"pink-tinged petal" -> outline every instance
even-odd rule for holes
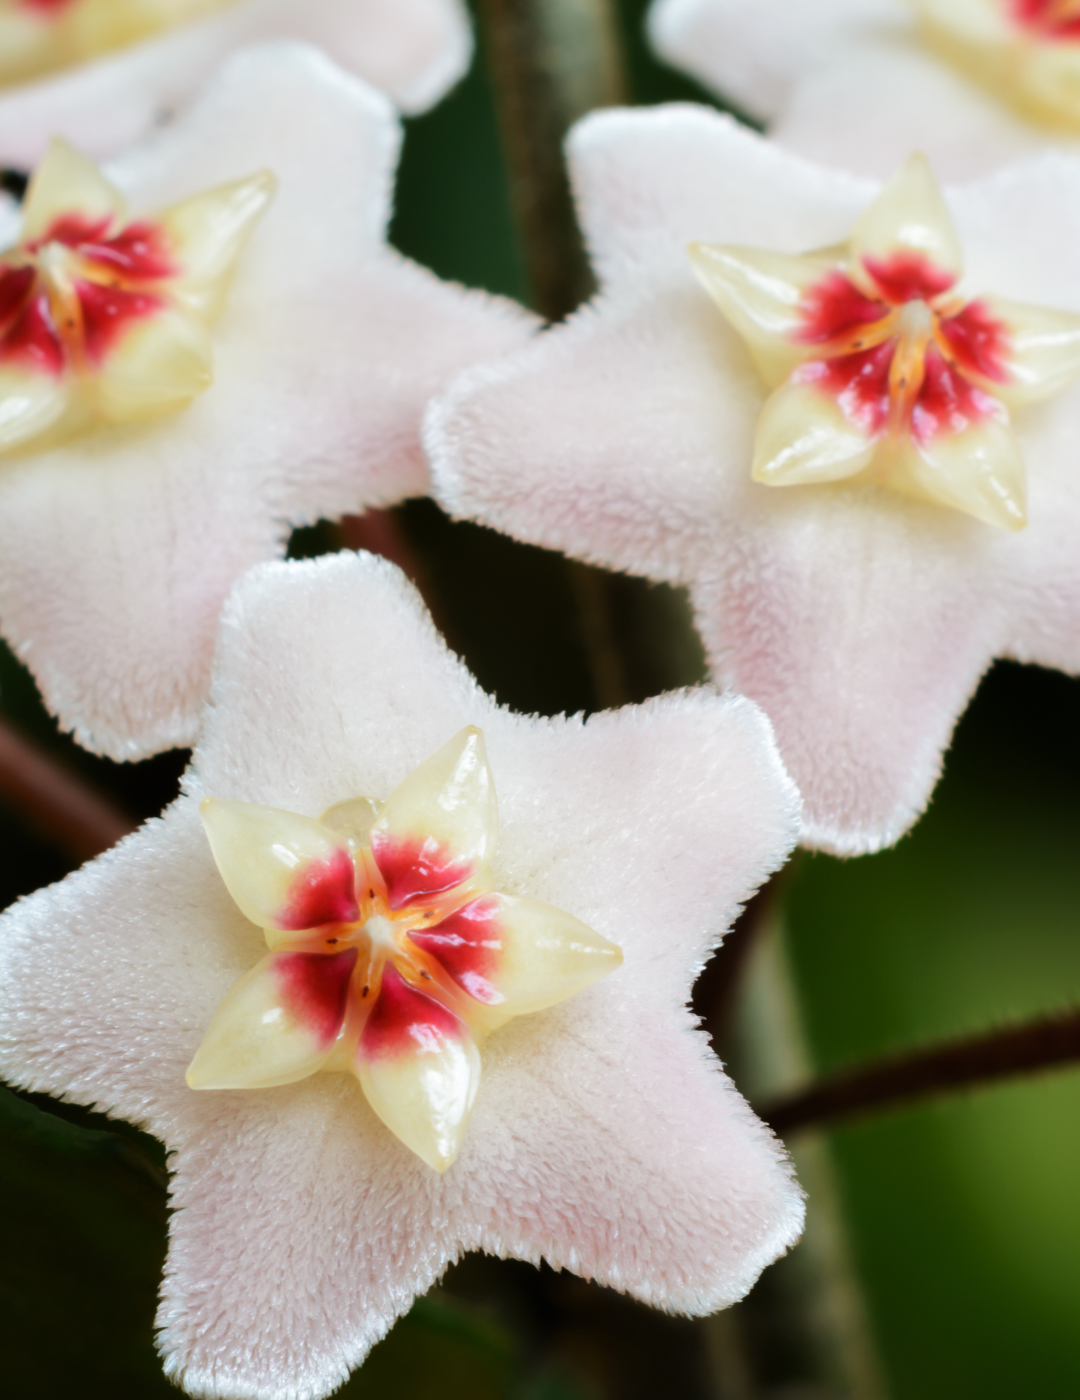
[[[411,942],[432,956],[462,989],[488,1011],[481,1024],[491,1027],[510,1017],[538,1011],[569,998],[622,965],[622,951],[573,916],[540,901],[494,893],[474,900],[438,923],[410,934]]]
[[[844,48],[852,30],[872,29],[897,19],[896,0],[736,0],[655,0],[648,14],[649,35],[658,52],[673,65],[687,71],[750,114],[765,121],[777,116],[800,77]]]
[[[1076,632],[1080,585],[1067,538],[1078,511],[1074,447],[1079,400],[1075,387],[1016,419],[1015,431],[1027,468],[1030,524],[1019,534],[991,529],[956,510],[924,506],[866,480],[790,491],[769,490],[748,480],[754,429],[765,397],[760,376],[721,317],[709,321],[678,279],[687,243],[703,236],[721,245],[780,244],[787,251],[835,246],[876,193],[867,184],[805,162],[712,114],[680,107],[592,115],[569,137],[576,191],[602,285],[597,298],[567,323],[500,364],[469,371],[431,408],[428,425],[437,496],[451,511],[596,563],[690,585],[716,677],[755,698],[769,714],[807,805],[804,841],[851,854],[895,841],[925,806],[956,719],[993,656],[1005,654],[1080,669]],[[947,204],[965,254],[965,289],[1000,291],[1019,302],[1080,310],[1080,167],[1069,157],[1049,155],[948,193]],[[1022,503],[1011,461],[980,458],[982,484]],[[951,347],[956,360],[989,354],[982,371],[994,368],[997,347],[969,321],[965,345]],[[958,394],[925,397],[934,421]],[[734,188],[741,194],[724,207],[712,192]]]
[[[196,1090],[257,1089],[289,1084],[314,1074],[325,1063],[343,1026],[350,980],[358,955],[354,948],[334,954],[285,951],[270,953],[236,983],[214,1015],[185,1077],[189,1087]]]
[[[122,196],[105,178],[87,156],[62,139],[54,138],[43,161],[37,168],[27,191],[24,205],[21,238],[27,241],[51,235],[56,223],[75,214],[86,220],[88,226],[98,226],[104,234],[125,215],[125,204]]]
[[[854,224],[880,189],[880,184],[806,164],[725,115],[701,106],[681,103],[649,108],[631,108],[594,112],[577,123],[567,137],[567,151],[579,216],[604,290],[636,291],[639,297],[654,295],[663,282],[687,282],[686,248],[693,242],[763,248],[800,256],[814,249],[836,254],[849,237]]]
[[[742,341],[690,279],[677,292],[645,301],[634,295],[607,296],[575,315],[559,333],[548,332],[525,351],[463,374],[429,409],[424,430],[437,500],[455,517],[478,519],[519,539],[596,562],[681,583],[716,541],[712,521],[731,495],[725,464],[738,461],[749,474],[755,423],[767,391]],[[669,478],[655,470],[659,460],[681,463],[680,490],[672,492]]]
[[[863,175],[887,178],[914,149],[926,153],[939,180],[954,181],[991,173],[1009,161],[1032,155],[1052,144],[1077,149],[1075,138],[1051,135],[1044,126],[1024,121],[1009,105],[929,50],[915,35],[913,25],[901,19],[900,25],[887,30],[868,27],[826,63],[805,70],[770,131],[771,137],[796,153]]]
[[[404,112],[418,112],[434,104],[466,71],[473,51],[469,23],[461,0],[235,0],[205,19],[24,87],[0,98],[0,161],[26,167],[36,163],[49,140],[58,132],[94,155],[109,155],[160,126],[161,114],[182,111],[229,57],[242,46],[283,39],[306,41],[321,48],[351,73],[385,91]]]
[[[322,1397],[337,1389],[418,1295],[425,1293],[464,1248],[474,1248],[477,1231],[455,1192],[448,1200],[445,1188],[457,1174],[440,1177],[379,1123],[355,1078],[337,1074],[317,1074],[299,1084],[258,1093],[188,1094],[201,1111],[181,1119],[173,1180],[170,1247],[157,1322],[166,1373],[190,1393],[221,1396]]]
[[[499,831],[496,793],[481,732],[470,725],[417,768],[391,793],[370,832],[371,849],[387,887],[390,909],[402,909],[446,893],[473,877],[491,859]]]
[[[1002,641],[993,573],[1000,533],[957,512],[905,500],[889,489],[868,484],[833,487],[811,500],[808,493],[778,492],[767,521],[760,518],[692,589],[698,625],[718,679],[755,700],[770,715],[786,765],[805,796],[803,843],[847,855],[890,846],[924,809],[957,718]]]
[[[962,271],[960,246],[947,207],[924,155],[911,155],[857,220],[849,242],[852,259],[858,263],[874,289],[894,304],[916,298],[929,300],[952,288]]]
[[[473,1167],[473,1142],[484,1154],[475,1171],[475,1211],[485,1222],[484,1247],[492,1252],[543,1259],[656,1306],[692,1315],[705,1315],[745,1297],[765,1264],[794,1244],[802,1228],[803,1198],[780,1146],[754,1115],[710,1056],[689,1015],[660,1014],[640,978],[616,997],[617,977],[601,983],[562,1007],[509,1024],[486,1044],[484,1081],[457,1172]],[[598,1065],[612,1076],[619,1089],[610,1095],[595,1092]],[[551,1040],[544,1033],[553,1021],[563,1033]]]
[[[924,151],[940,179],[960,179],[992,171],[1008,160],[1057,144],[1077,148],[1076,138],[1025,118],[998,95],[993,82],[983,84],[967,76],[919,35],[916,13],[893,0],[719,0],[658,0],[649,16],[653,41],[667,59],[769,125],[769,136],[788,148],[837,168],[887,179],[914,149]],[[978,6],[986,49],[988,15],[995,29],[1002,23],[1002,5],[990,0]],[[962,9],[952,0],[941,0],[954,21]]]
[[[213,854],[226,886],[246,918],[265,929],[286,932],[354,921],[360,916],[355,893],[355,866],[345,841],[313,819],[290,812],[249,803],[207,797],[201,805],[202,818]]]
[[[378,996],[363,1029],[357,1049],[357,1073],[369,1104],[392,1133],[437,1172],[445,1172],[457,1157],[480,1084],[480,1055],[466,1024],[434,998],[411,986],[389,963],[385,966]]]
[[[536,322],[512,304],[450,286],[386,248],[383,239],[399,132],[385,101],[310,50],[284,45],[238,57],[183,119],[109,171],[138,217],[272,166],[280,188],[242,256],[214,333],[214,384],[183,412],[160,422],[102,429],[65,448],[7,464],[0,476],[0,614],[8,640],[29,659],[48,702],[88,747],[128,759],[192,741],[205,697],[216,618],[233,581],[254,564],[284,552],[290,525],[387,504],[427,490],[428,474],[419,442],[419,419],[428,400],[459,367],[524,342]],[[62,573],[47,564],[58,557],[68,561]]]
[[[14,906],[0,928],[0,1068],[6,1079],[135,1118],[166,1141],[174,1174],[170,1251],[159,1319],[168,1373],[198,1392],[325,1396],[462,1250],[488,1248],[564,1265],[670,1309],[706,1310],[738,1295],[798,1231],[802,1207],[780,1150],[715,1068],[683,1009],[701,964],[754,888],[787,857],[798,830],[798,796],[781,766],[768,722],[752,703],[703,688],[588,719],[516,717],[485,696],[437,636],[414,590],[383,559],[346,555],[298,564],[262,566],[240,584],[223,621],[213,698],[183,796],[158,820],[82,871]],[[501,885],[575,913],[625,950],[624,967],[557,1008],[510,1023],[487,1041],[483,1082],[459,1161],[441,1176],[380,1125],[351,1076],[324,1073],[271,1091],[192,1093],[183,1075],[221,999],[260,956],[262,935],[239,913],[214,865],[197,814],[201,790],[242,791],[264,803],[319,812],[358,793],[384,793],[457,728],[482,724],[499,784]],[[649,812],[650,822],[626,823],[628,810]],[[283,716],[291,716],[292,742],[282,744]]]

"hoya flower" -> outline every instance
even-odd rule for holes
[[[434,390],[462,365],[520,343],[533,323],[511,304],[446,285],[390,250],[384,240],[399,130],[387,100],[307,47],[281,44],[237,56],[197,106],[167,131],[98,174],[60,145],[35,179],[17,244],[0,262],[0,471],[0,627],[34,672],[48,704],[86,746],[122,759],[191,741],[205,692],[217,613],[234,580],[251,565],[282,552],[291,526],[425,493],[428,477],[418,438],[419,414]]]
[[[805,842],[849,854],[892,843],[925,806],[956,718],[995,655],[1080,670],[1080,577],[1074,540],[1080,518],[1078,362],[1080,163],[1052,155],[940,196],[918,159],[886,187],[813,166],[704,107],[598,114],[577,126],[569,145],[580,210],[602,291],[572,319],[506,359],[467,371],[431,409],[426,432],[438,499],[454,513],[612,568],[689,586],[714,675],[763,706],[805,801]]]
[[[774,392],[762,408],[755,439],[753,478],[771,486],[799,486],[861,477],[968,513],[993,525],[1015,530],[1027,524],[1025,466],[1009,413],[1056,393],[1080,372],[1080,315],[983,297],[973,299],[957,293],[962,263],[954,227],[924,159],[915,155],[858,219],[848,244],[838,250],[799,256],[742,247],[694,244],[689,253],[702,283],[744,340]]]
[[[0,261],[0,454],[69,436],[96,423],[136,421],[180,408],[211,384],[213,356],[210,329],[221,308],[233,266],[273,189],[273,177],[265,172],[189,199],[160,214],[131,221],[122,197],[87,160],[62,141],[56,141],[36,174],[27,196],[18,242]]]
[[[699,1315],[736,1300],[800,1231],[802,1203],[781,1148],[732,1088],[685,1005],[693,978],[741,902],[786,856],[798,830],[797,796],[780,763],[767,721],[749,701],[700,690],[589,718],[524,718],[496,706],[441,643],[413,591],[385,560],[345,554],[313,562],[263,565],[240,582],[224,614],[211,701],[182,796],[158,819],[62,883],[20,902],[0,922],[0,1069],[9,1079],[132,1118],[166,1141],[173,1171],[170,1248],[158,1321],[167,1371],[195,1395],[287,1400],[326,1395],[448,1263],[471,1248],[567,1268],[669,1310]],[[194,1082],[274,1086],[190,1089]]]
[[[542,902],[493,892],[490,866],[499,832],[496,793],[481,731],[470,725],[407,777],[381,805],[364,796],[336,804],[318,819],[248,803],[204,799],[202,816],[219,869],[240,910],[264,931],[272,951],[238,982],[218,1011],[186,1075],[191,1088],[261,1088],[294,1082],[320,1070],[355,1072],[371,1107],[396,1136],[434,1169],[444,1172],[456,1158],[480,1085],[480,1043],[509,1019],[559,1003],[620,965],[620,950],[573,917]]]
[[[465,72],[473,50],[468,19],[461,0],[0,0],[0,165],[33,166],[55,134],[63,135],[93,155],[110,155],[142,137],[192,99],[234,49],[268,40],[293,39],[317,44],[346,69],[385,91],[404,112],[420,112],[437,102]]]
[[[1073,150],[1080,148],[1080,7],[1069,0],[787,0],[656,0],[648,19],[657,50],[767,124],[771,136],[793,150],[862,174],[887,176],[913,148],[925,151],[943,178],[960,179],[987,172],[1009,160],[1051,145]]]

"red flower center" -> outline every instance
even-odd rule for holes
[[[472,873],[472,867],[453,860],[438,843],[431,841],[364,850],[298,872],[288,922],[293,924],[292,908],[310,931],[296,949],[278,960],[282,999],[290,1014],[326,1047],[343,1031],[348,1041],[360,1034],[366,1054],[391,1053],[435,1026],[449,1034],[450,1022],[459,1031],[469,1000],[490,1005],[501,1000],[490,979],[502,949],[498,900],[456,887]],[[459,878],[448,883],[447,872],[453,869]]]
[[[1080,42],[1080,4],[1075,0],[1010,0],[1010,10],[1013,20],[1019,27],[1031,31],[1044,40]]]
[[[158,311],[165,304],[161,284],[178,271],[170,258],[163,229],[148,221],[137,221],[109,234],[110,219],[91,220],[75,213],[57,217],[43,236],[19,246],[0,260],[0,361],[59,376],[66,368],[96,369],[127,326]]]
[[[49,19],[55,19],[66,9],[77,3],[77,0],[20,0],[22,8],[31,11]]]
[[[1001,411],[986,385],[1007,383],[1007,329],[977,300],[965,304],[952,294],[955,278],[917,254],[903,252],[882,260],[866,259],[854,273],[830,272],[804,294],[797,343],[814,346],[819,353],[796,369],[795,381],[812,385],[834,397],[845,416],[870,436],[907,433],[921,446],[943,433],[954,433]]]

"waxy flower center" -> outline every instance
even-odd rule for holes
[[[807,291],[800,309],[803,326],[793,337],[796,343],[814,347],[814,356],[796,370],[793,379],[833,395],[846,416],[874,437],[911,435],[920,445],[999,412],[987,389],[1006,380],[1007,331],[978,300],[966,304],[951,291],[953,279],[929,263],[904,253],[884,262],[868,260],[846,272],[833,271]]]
[[[355,1073],[371,1108],[401,1141],[438,1172],[446,1170],[457,1155],[478,1090],[481,1068],[479,1046],[510,1018],[547,1009],[575,995],[619,965],[620,951],[572,915],[536,899],[495,891],[489,864],[498,832],[497,806],[482,734],[470,725],[408,776],[382,805],[361,797],[338,803],[317,820],[284,810],[207,798],[201,810],[215,860],[238,906],[264,930],[270,952],[235,984],[218,1009],[186,1074],[195,1089],[264,1088],[288,1084],[323,1070]]]
[[[24,201],[20,243],[0,255],[0,454],[53,445],[98,425],[137,423],[181,410],[213,383],[213,326],[223,309],[232,269],[274,190],[274,177],[265,171],[194,195],[149,217],[129,218],[123,196],[75,149],[57,138],[33,176]]]
[[[338,1039],[349,1043],[360,1033],[380,992],[387,963],[412,987],[441,1002],[457,1014],[467,1016],[473,999],[493,1004],[501,1000],[493,986],[483,995],[485,947],[451,934],[442,934],[443,962],[430,955],[415,939],[463,907],[477,904],[482,887],[477,882],[453,890],[452,897],[426,901],[422,908],[392,909],[385,882],[369,848],[362,848],[354,856],[357,917],[284,937],[288,948],[316,955],[331,955],[351,964],[346,995],[346,1015]],[[472,976],[468,979],[471,998],[464,995],[459,985],[447,974],[445,947],[456,947],[458,961],[467,960]],[[287,997],[293,1015],[305,1017],[304,988],[298,983]],[[298,905],[295,918],[308,918]],[[463,968],[452,968],[460,978]]]
[[[771,390],[757,423],[751,472],[754,481],[773,487],[801,487],[859,481],[956,509],[996,526],[1016,531],[1026,524],[1026,469],[1011,418],[1013,411],[1054,395],[1080,374],[1080,316],[1070,311],[1029,305],[990,295],[967,301],[957,290],[962,268],[961,249],[947,209],[923,156],[913,155],[860,216],[845,247],[799,255],[720,243],[690,245],[690,261],[702,284],[749,349]]]
[[[177,273],[162,229],[150,221],[135,222],[110,235],[108,219],[92,222],[74,214],[56,219],[43,237],[24,243],[0,260],[0,360],[59,375],[69,368],[82,373],[99,368],[109,350],[132,322],[142,320],[163,309],[167,281]]]

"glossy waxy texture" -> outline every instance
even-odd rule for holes
[[[1009,411],[1049,396],[1080,372],[1080,316],[984,297],[972,299],[960,293],[961,250],[947,211],[924,159],[914,155],[863,213],[846,246],[835,252],[798,257],[733,246],[693,245],[690,258],[701,281],[747,345],[774,392],[764,406],[754,442],[753,477],[769,486],[807,486],[866,476],[905,493],[958,509],[994,525],[1017,530],[1027,523],[1025,468]]]
[[[355,1072],[373,1109],[392,1132],[436,1171],[445,1171],[455,1160],[480,1085],[480,1045],[488,1033],[512,1017],[554,1005],[612,971],[622,962],[620,950],[576,919],[539,901],[491,893],[490,861],[499,834],[495,791],[481,732],[470,726],[414,771],[381,806],[364,797],[335,805],[318,820],[255,804],[205,799],[202,818],[222,877],[244,915],[264,928],[271,952],[234,986],[215,1016],[186,1076],[193,1089],[259,1088],[288,1084],[322,1069]]]
[[[53,443],[100,422],[134,422],[179,409],[212,383],[213,350],[210,329],[220,310],[232,269],[274,189],[274,177],[264,172],[191,198],[159,214],[131,220],[122,197],[89,162],[65,142],[56,140],[29,187],[18,243],[0,256],[0,454]]]

